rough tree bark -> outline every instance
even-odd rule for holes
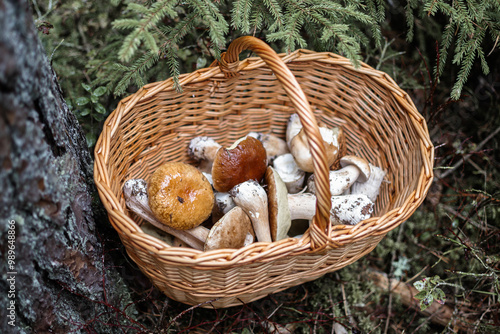
[[[91,194],[93,190],[92,160],[83,135],[76,119],[65,104],[55,75],[38,38],[27,1],[11,0],[0,0],[0,235],[2,260],[0,266],[0,333],[29,333],[110,332],[109,322],[135,325],[129,314],[134,307],[127,307],[129,295],[116,270],[108,270],[103,263],[104,252],[97,230],[96,222],[106,217],[96,217]],[[106,220],[99,224],[109,224]]]

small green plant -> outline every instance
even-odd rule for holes
[[[401,256],[397,261],[393,261],[392,264],[394,270],[393,274],[395,278],[400,279],[402,278],[406,271],[410,270],[411,268],[409,259],[403,256]]]
[[[438,275],[431,278],[427,277],[415,282],[413,285],[419,292],[414,298],[420,300],[420,307],[422,311],[431,305],[435,301],[441,304],[445,303],[446,296],[443,290],[438,286],[445,284]]]
[[[82,83],[81,85],[88,94],[88,96],[82,96],[75,99],[76,109],[72,104],[68,103],[68,104],[84,127],[89,124],[91,125],[86,131],[86,135],[87,145],[90,147],[94,146],[98,134],[93,125],[94,121],[99,123],[103,121],[109,113],[105,107],[101,104],[100,99],[102,97],[107,93],[107,89],[102,86],[96,87],[94,90],[89,84]]]

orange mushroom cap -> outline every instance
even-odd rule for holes
[[[150,209],[158,219],[162,223],[175,229],[185,230],[194,228],[199,225],[211,215],[214,199],[212,187],[204,175],[197,169],[191,165],[179,162],[169,162],[159,167],[152,175],[148,183],[148,196]]]

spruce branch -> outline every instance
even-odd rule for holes
[[[143,41],[152,53],[158,52],[158,48],[154,36],[151,32],[160,21],[166,16],[173,18],[177,16],[177,12],[174,10],[174,6],[177,5],[177,1],[167,0],[163,0],[152,4],[151,8],[132,2],[128,4],[128,9],[141,14],[143,18],[137,19],[124,19],[113,21],[113,27],[120,29],[128,29],[133,28],[133,31],[126,36],[118,54],[120,61],[128,62],[133,56]]]
[[[479,60],[483,73],[488,75],[489,69],[483,48],[485,36],[490,35],[493,42],[500,33],[500,27],[497,20],[500,15],[500,8],[497,0],[456,0],[449,2],[442,0],[426,0],[422,1],[412,0],[407,0],[406,11],[408,30],[407,39],[412,41],[414,34],[414,10],[420,10],[424,20],[441,14],[448,18],[448,22],[443,29],[440,41],[438,63],[435,67],[435,76],[440,77],[443,73],[449,54],[453,53],[451,63],[459,68],[451,94],[452,99],[459,99],[464,86],[476,61]]]

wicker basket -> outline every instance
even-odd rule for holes
[[[103,204],[129,255],[158,288],[171,298],[187,304],[221,308],[249,302],[317,278],[346,266],[372,251],[385,234],[409,218],[424,199],[433,179],[433,149],[425,122],[406,93],[387,75],[364,64],[355,69],[346,58],[334,54],[299,50],[287,55],[277,55],[267,44],[253,37],[242,37],[232,42],[219,64],[179,77],[183,92],[176,92],[172,79],[146,85],[136,93],[122,100],[107,120],[95,149],[95,181]],[[187,154],[188,143],[195,136],[206,135],[226,146],[251,131],[272,133],[284,138],[288,117],[295,112],[299,115],[312,149],[317,183],[317,212],[311,226],[301,239],[290,238],[271,243],[255,243],[238,250],[225,249],[203,252],[187,248],[172,247],[141,231],[142,221],[127,209],[122,193],[122,185],[129,178],[147,178],[162,164],[170,160],[194,163]],[[330,202],[327,166],[316,119],[330,126],[341,126],[346,134],[347,152],[361,156],[388,172],[376,203],[374,216],[354,226],[332,225],[328,221]],[[239,53],[247,48],[260,56],[238,61]]]

